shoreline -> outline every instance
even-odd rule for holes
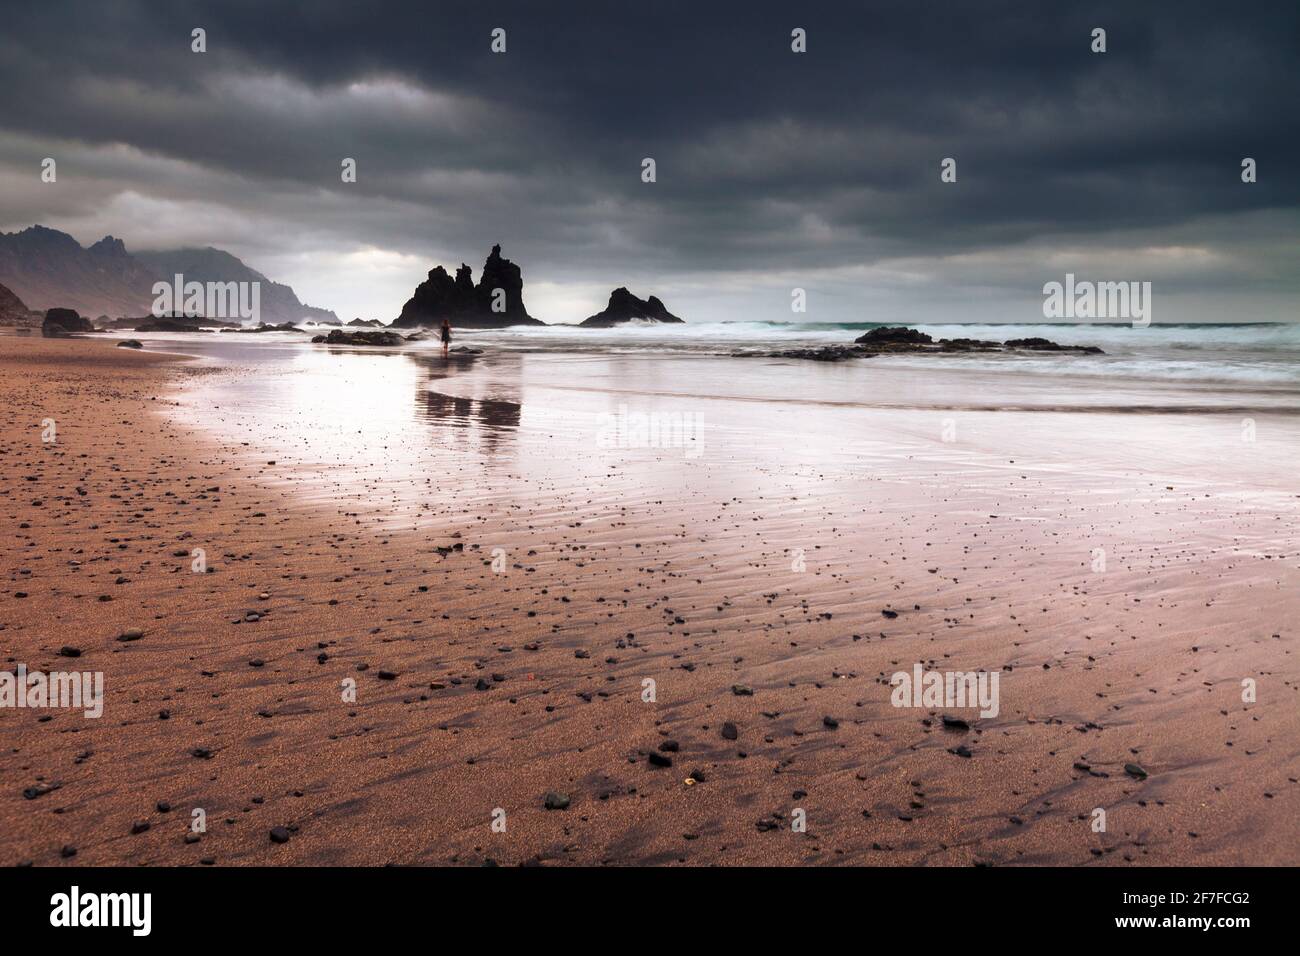
[[[333,470],[310,482],[297,461],[323,452],[291,442],[273,425],[235,418],[226,436],[177,423],[169,381],[227,371],[99,344],[38,339],[0,355],[6,514],[28,526],[4,546],[2,654],[30,666],[104,671],[105,717],[0,711],[9,746],[0,759],[0,863],[72,864],[676,863],[703,864],[1296,864],[1296,848],[1276,839],[1300,810],[1294,705],[1297,553],[1267,501],[1239,510],[1221,474],[1186,492],[1105,468],[1055,476],[1047,444],[1008,467],[959,447],[929,461],[893,451],[862,471],[860,449],[809,474],[793,456],[744,449],[745,408],[728,408],[703,460],[663,466],[667,452],[596,454],[547,418],[535,426],[526,386],[512,424],[486,405],[468,446],[447,442],[471,431],[454,420],[410,441],[411,473],[361,475],[382,490],[367,509]],[[888,676],[918,666],[1001,674],[1001,713],[945,730],[940,709],[892,707]],[[1087,576],[1091,540],[1101,527],[1130,529],[1114,575]],[[454,401],[501,401],[496,380],[478,373],[444,383]],[[494,436],[527,462],[571,456],[533,475],[486,439]],[[1259,679],[1261,705],[1233,703],[1242,676]],[[192,809],[206,809],[207,834],[186,844]],[[205,542],[212,574],[188,572],[196,542]],[[439,499],[448,479],[479,492],[474,500]],[[45,417],[61,422],[53,449],[36,436]],[[1272,537],[1282,561],[1243,553]],[[1108,832],[1092,832],[1090,813],[1107,808]],[[567,794],[567,809],[545,810],[546,793]],[[340,699],[344,679],[357,681],[356,703]],[[493,546],[505,549],[505,572],[493,571]],[[807,830],[791,831],[793,810],[805,810]],[[505,833],[490,828],[496,808],[505,810]],[[116,641],[131,626],[145,630],[140,641]],[[655,680],[656,701],[643,701],[644,679]],[[990,450],[1003,440],[993,412]],[[23,788],[58,784],[33,800]]]

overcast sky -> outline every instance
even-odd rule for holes
[[[0,230],[13,231],[40,221],[89,243],[111,232],[133,249],[216,245],[338,315],[392,319],[431,266],[469,263],[477,276],[494,241],[523,269],[528,310],[546,321],[576,321],[600,309],[615,285],[660,298],[687,321],[743,319],[830,321],[1042,321],[1042,284],[1064,277],[1152,281],[1154,321],[1295,320],[1300,299],[1300,4],[1285,2],[858,2],[427,2],[96,2],[6,4],[0,55]],[[791,288],[807,289],[808,313],[791,314]],[[58,183],[40,182],[43,157],[58,160]],[[1257,159],[1258,183],[1241,183],[1242,158]],[[1106,28],[1107,53],[1090,52],[1092,28]],[[943,158],[957,159],[957,183],[940,182]],[[342,158],[357,159],[357,183],[341,182]],[[190,52],[193,28],[207,30],[207,53]],[[807,30],[807,53],[791,52],[793,28]],[[643,158],[655,158],[658,182],[642,183]],[[493,28],[506,29],[506,53],[490,51]]]

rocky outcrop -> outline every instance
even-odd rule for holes
[[[500,328],[515,325],[541,325],[545,324],[529,315],[522,299],[522,275],[518,266],[501,256],[499,245],[494,245],[485,263],[482,276],[476,286],[473,281],[471,267],[462,263],[454,278],[441,265],[430,271],[426,280],[419,285],[391,326],[399,328],[440,325],[445,318],[454,326],[473,328]]]
[[[871,330],[855,340],[855,344],[872,345],[897,344],[929,344],[933,342],[932,337],[917,330],[905,327],[884,327]]]
[[[336,329],[331,331],[326,335],[317,335],[312,338],[312,342],[333,345],[366,346],[399,346],[408,340],[400,334],[390,331],[345,331]]]
[[[379,328],[383,327],[383,323],[378,320],[372,319],[368,320],[364,320],[358,317],[345,324],[350,327],[362,327]]]
[[[141,332],[210,332],[213,328],[233,329],[242,327],[237,323],[176,314],[155,317],[149,316],[137,319],[127,318],[114,320],[105,327],[112,329],[129,329]]]
[[[924,333],[905,327],[885,327],[872,330],[855,340],[853,345],[838,345],[764,352],[735,352],[732,356],[798,359],[831,362],[857,358],[869,358],[884,354],[946,354],[976,352],[1044,351],[1083,354],[1104,354],[1100,348],[1091,346],[1065,346],[1040,338],[1015,339],[1002,342],[964,338],[936,340]]]
[[[74,309],[60,308],[52,308],[46,311],[42,326],[42,336],[47,337],[69,337],[73,335],[94,332],[94,327],[90,320],[82,317]]]
[[[236,328],[224,328],[219,331],[252,334],[272,332],[288,332],[305,333],[306,330],[300,328],[290,323],[284,323],[277,325],[270,325],[264,323],[256,327],[246,328],[242,327]]]
[[[580,327],[597,328],[608,328],[634,321],[641,321],[661,323],[684,323],[682,319],[670,313],[659,299],[652,295],[646,300],[641,300],[623,286],[612,291],[606,309],[580,322]]]
[[[167,332],[172,333],[183,332],[211,332],[209,328],[200,327],[197,322],[190,322],[169,318],[136,320],[136,324],[124,327],[139,332]]]
[[[1003,344],[1010,349],[1038,351],[1067,352],[1078,352],[1088,354],[1104,354],[1100,348],[1085,346],[1063,346],[1041,337],[1026,338],[1009,340]]]

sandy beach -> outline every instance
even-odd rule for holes
[[[808,363],[684,356],[485,354],[453,356],[258,346],[190,349],[198,358],[113,348],[113,339],[48,340],[1,338],[0,653],[9,669],[102,671],[103,717],[66,710],[0,709],[0,865],[482,864],[1239,865],[1300,863],[1300,659],[1300,528],[1295,470],[1300,421],[1285,395],[1028,380],[1005,372],[901,362],[816,369]],[[997,716],[949,706],[894,706],[890,676],[916,668],[999,675]],[[680,428],[656,448],[634,440],[640,415]]]

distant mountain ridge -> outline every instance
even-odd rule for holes
[[[318,323],[340,324],[337,315],[332,311],[303,304],[290,286],[270,280],[228,252],[211,247],[137,253],[136,258],[153,267],[165,280],[181,273],[187,280],[227,282],[259,282],[262,321],[268,324],[314,320]]]
[[[22,300],[29,309],[70,308],[86,316],[137,317],[149,315],[155,298],[151,287],[160,280],[170,283],[178,272],[189,282],[260,282],[261,321],[270,324],[304,321],[339,322],[334,312],[302,304],[291,287],[270,280],[229,253],[213,248],[192,248],[131,254],[122,240],[108,235],[86,249],[68,234],[38,224],[16,233],[0,233],[0,282]]]

